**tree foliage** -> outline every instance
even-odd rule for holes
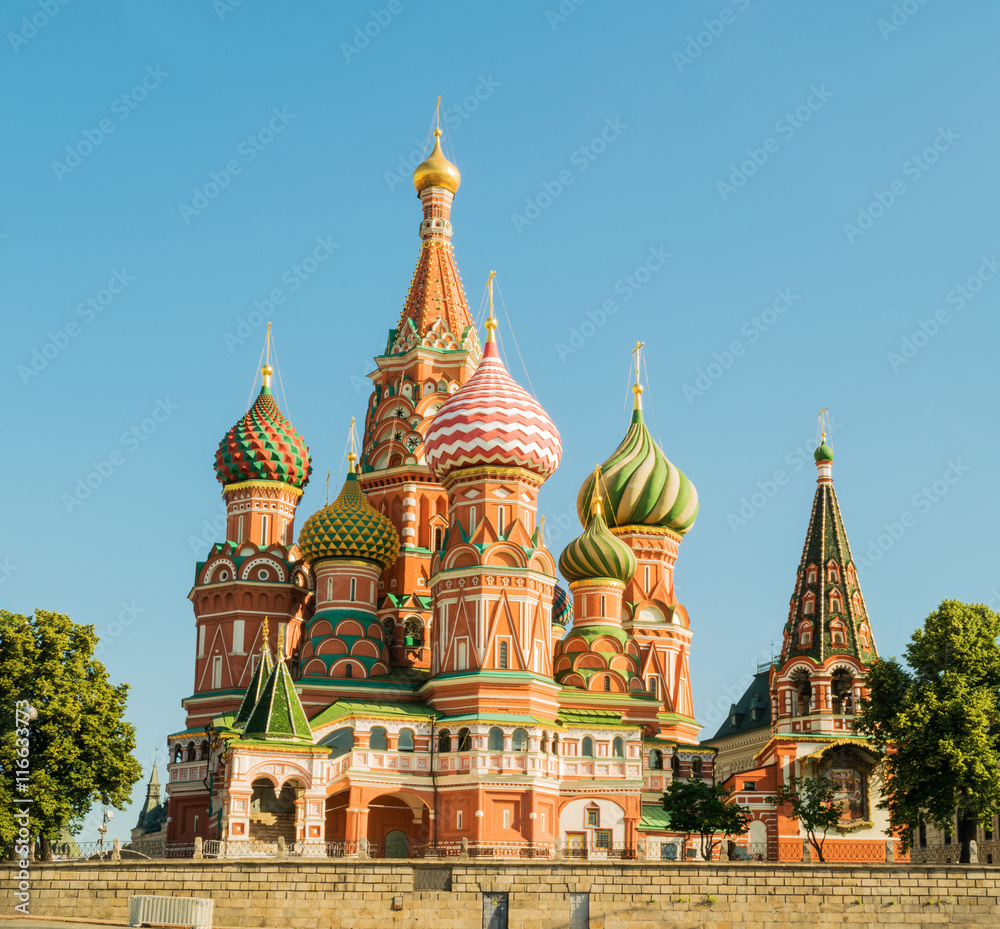
[[[799,777],[791,776],[787,783],[781,786],[770,801],[778,806],[789,804],[791,808],[791,815],[796,818],[821,862],[825,861],[823,850],[827,832],[838,825],[843,812],[836,798],[837,788],[833,781],[825,777]]]
[[[751,817],[749,809],[727,801],[729,794],[723,785],[710,786],[700,779],[684,780],[674,778],[663,795],[663,808],[669,815],[672,830],[700,836],[702,857],[709,861],[715,847],[714,835],[720,832],[723,836],[742,835],[747,831]]]
[[[141,778],[141,767],[132,754],[135,748],[135,727],[123,719],[129,685],[111,686],[105,667],[92,656],[98,639],[92,626],[76,625],[67,615],[39,610],[29,617],[0,610],[0,801],[0,849],[9,846],[20,824],[13,817],[17,810],[28,809],[31,835],[42,839],[43,857],[64,826],[78,828],[94,802],[122,809],[130,803],[132,786]],[[26,754],[28,765],[27,788],[19,790],[15,775],[18,759]],[[18,701],[25,701],[37,711],[37,718],[27,724],[14,712]],[[28,797],[30,806],[14,803]]]
[[[879,807],[888,811],[891,829],[898,831],[907,849],[922,816],[939,828],[950,832],[957,812],[962,862],[968,862],[977,823],[987,824],[1000,809],[1000,616],[983,605],[971,605],[952,600],[943,602],[913,635],[905,653],[907,669],[893,659],[873,664],[866,678],[870,698],[863,700],[856,728],[871,735],[884,756],[887,786]]]

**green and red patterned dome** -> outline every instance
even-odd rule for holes
[[[560,584],[556,584],[554,588],[552,611],[552,623],[565,627],[571,622],[573,605],[571,596]]]
[[[342,489],[335,501],[316,512],[307,519],[299,535],[298,546],[302,557],[310,563],[329,558],[357,558],[377,563],[383,570],[395,563],[400,547],[399,537],[392,522],[368,503],[354,471],[354,458],[352,453],[349,473]]]
[[[697,491],[691,481],[669,461],[652,437],[643,419],[639,394],[636,389],[636,404],[629,429],[618,448],[601,467],[601,488],[604,492],[603,511],[605,520],[610,527],[645,526],[671,530],[682,535],[693,526],[699,510]],[[586,519],[595,485],[595,477],[592,473],[585,481],[578,494],[577,509],[582,524]]]
[[[264,384],[256,400],[244,416],[226,433],[217,450],[215,468],[218,480],[225,486],[248,481],[270,481],[281,482],[302,490],[308,482],[312,469],[310,453],[304,440],[281,411],[271,393],[269,383],[272,369],[266,364],[262,369]]]
[[[612,580],[626,583],[635,572],[637,565],[636,557],[628,546],[609,531],[603,515],[601,497],[597,496],[592,502],[591,513],[584,533],[569,543],[559,558],[559,568],[565,578],[571,582],[589,580]]]

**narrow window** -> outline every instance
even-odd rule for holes
[[[464,728],[459,731],[458,742],[458,751],[471,751],[472,747],[472,742],[469,729]]]
[[[375,581],[370,582],[369,602],[371,605],[375,605]]]
[[[283,535],[285,539],[285,544],[290,544],[291,539],[290,536],[290,529],[288,519],[283,520]]]
[[[345,667],[345,678],[349,679],[353,678],[353,666],[351,663],[347,663]]]
[[[605,674],[603,682],[603,688],[604,692],[611,692],[611,680],[610,676],[606,675]]]
[[[498,665],[500,669],[508,669],[508,645],[506,641],[499,642],[499,654]]]
[[[438,753],[441,754],[449,753],[451,750],[451,737],[450,730],[445,729],[440,732],[438,738]]]
[[[663,770],[663,759],[662,752],[656,749],[650,750],[649,759],[649,766],[650,770]]]
[[[599,615],[602,617],[606,617],[606,596],[602,594],[600,597],[600,611]]]
[[[511,812],[508,808],[503,811],[503,829],[510,829],[511,819]]]
[[[594,753],[594,745],[593,740],[590,736],[583,738],[581,753],[584,757],[593,757]]]
[[[233,632],[232,653],[238,655],[244,654],[244,635],[245,621],[241,619],[233,622]]]
[[[658,698],[658,683],[656,677],[650,677],[647,685],[648,691],[654,698]]]
[[[505,530],[505,507],[499,506],[497,512],[498,534],[502,536]]]
[[[692,760],[691,773],[691,778],[702,778],[702,758],[696,758]]]
[[[476,523],[476,507],[473,506],[469,508],[469,532],[470,536],[475,531]]]
[[[265,515],[261,517],[261,546],[267,546],[268,528],[268,521],[269,517]]]
[[[204,625],[199,628],[198,635],[198,658],[204,657],[205,653],[205,647],[206,629]]]
[[[350,581],[350,601],[355,603],[356,599],[356,592],[357,582],[356,578],[352,577]]]
[[[546,822],[546,815],[543,811],[540,815],[540,828],[542,833],[547,833]]]
[[[237,541],[243,541],[244,522],[244,518],[241,514],[238,519],[238,536]]]
[[[434,545],[436,551],[440,551],[443,547],[443,533],[441,528],[436,528],[434,536],[435,540]],[[461,813],[458,814],[461,816]]]
[[[328,577],[327,582],[326,599],[329,601],[333,599],[333,579]]]
[[[221,688],[222,676],[222,656],[215,656],[213,660],[212,681],[212,688],[217,689]]]
[[[537,644],[534,647],[534,669],[536,673],[540,673],[542,669],[541,660],[541,646]]]
[[[398,750],[402,752],[410,752],[414,751],[414,731],[408,728],[404,728],[400,730],[398,738]]]
[[[526,730],[522,728],[518,728],[513,731],[511,747],[513,751],[527,752],[528,748],[528,738]]]
[[[460,810],[456,812],[456,829],[459,830],[463,829],[463,811]]]
[[[456,670],[466,670],[468,666],[467,657],[468,652],[466,643],[464,640],[457,643],[457,647]]]
[[[600,826],[600,809],[595,805],[586,807],[586,825],[592,827],[596,827]]]
[[[193,831],[197,836],[199,824],[199,817],[196,813],[193,820]]]
[[[618,737],[613,740],[613,756],[617,758],[623,758],[625,754],[624,741],[622,738]]]
[[[489,730],[487,748],[491,751],[503,751],[503,733],[501,729],[497,727],[494,727]]]
[[[650,566],[646,565],[643,570],[644,572],[644,591],[648,594],[650,590],[651,573]]]

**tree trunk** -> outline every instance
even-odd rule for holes
[[[976,839],[977,831],[977,823],[974,817],[961,809],[958,816],[959,838],[961,845],[959,864],[969,864],[971,861],[971,842]]]
[[[52,860],[51,839],[43,835],[40,839],[40,860],[47,862]]]

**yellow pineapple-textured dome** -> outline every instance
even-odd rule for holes
[[[400,548],[400,539],[392,522],[368,503],[357,479],[352,467],[342,490],[335,501],[315,513],[307,519],[300,533],[298,544],[302,557],[311,563],[328,558],[359,558],[375,562],[384,570],[395,562]]]
[[[430,187],[441,187],[450,191],[454,194],[459,188],[461,181],[460,173],[456,166],[445,157],[440,144],[441,131],[438,127],[435,131],[435,144],[430,156],[415,169],[413,177],[414,186],[418,194],[423,190]]]

